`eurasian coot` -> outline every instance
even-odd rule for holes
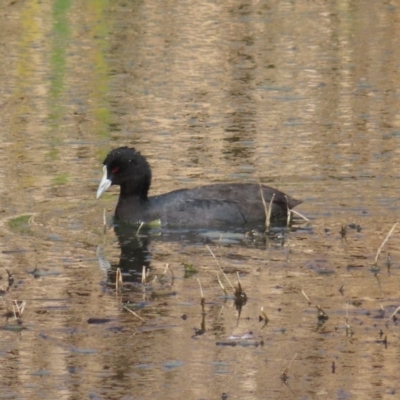
[[[207,185],[192,189],[182,189],[155,196],[148,197],[148,193],[151,183],[151,170],[146,158],[133,148],[121,147],[110,151],[103,163],[103,176],[97,191],[97,199],[112,185],[120,185],[120,193],[115,215],[117,220],[133,224],[147,223],[159,220],[162,225],[197,226],[212,226],[224,224],[235,225],[251,223],[263,223],[265,219],[265,210],[262,199],[259,185],[246,183],[218,184]],[[271,219],[287,218],[287,211],[302,202],[292,198],[273,188],[262,185],[264,200],[268,205],[274,193]]]

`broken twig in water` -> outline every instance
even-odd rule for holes
[[[199,285],[201,297],[201,299],[204,299],[204,295],[201,284],[200,280],[197,278],[198,283]]]
[[[308,301],[309,305],[313,305],[313,304],[303,289],[301,292],[306,299]]]
[[[397,307],[395,311],[391,314],[387,321],[388,321],[394,317],[400,309],[400,305],[399,307]]]
[[[150,269],[147,269],[146,271],[146,266],[143,266],[142,269],[142,275],[141,282],[142,284],[146,284],[150,273]]]
[[[375,267],[377,264],[378,259],[383,247],[386,243],[396,227],[398,223],[399,222],[396,222],[391,229],[385,238],[378,250],[375,258],[374,265]]]
[[[158,279],[161,281],[162,281],[166,274],[169,270],[169,266],[168,262],[165,266],[165,267],[163,272]]]
[[[273,194],[268,207],[268,211],[266,217],[266,225],[265,232],[263,233],[268,233],[270,228],[272,212],[272,206],[275,195],[275,193],[273,193]]]
[[[390,276],[391,262],[391,256],[390,252],[388,252],[387,257],[386,265],[387,267],[388,273]]]
[[[287,219],[286,224],[288,229],[290,227],[291,217],[292,213],[291,215],[291,209],[289,208],[289,204],[287,195],[285,195],[287,208]]]
[[[237,271],[237,275],[238,285],[234,291],[235,301],[235,305],[238,312],[238,319],[240,318],[241,312],[242,307],[247,303],[247,296],[245,292],[243,291],[239,276],[239,274]]]
[[[116,287],[116,291],[118,291],[123,288],[123,281],[122,274],[120,268],[117,268],[116,273],[116,281],[115,283]]]
[[[13,309],[14,317],[17,319],[21,319],[23,314],[26,303],[26,301],[23,301],[19,303],[17,302],[19,301],[15,300],[13,302]]]
[[[342,225],[341,224],[340,236],[341,234],[341,239],[345,239],[347,242],[346,237],[347,231],[347,227]]]
[[[139,226],[135,235],[138,236],[140,231],[144,224],[144,222],[141,222]]]
[[[146,322],[145,319],[144,319],[141,317],[136,313],[127,307],[125,306],[123,306],[124,309],[128,311],[135,316],[144,323]]]
[[[239,272],[237,270],[236,275],[237,275],[238,287],[239,292],[241,293],[243,292],[240,280]]]
[[[205,307],[204,309],[205,303],[205,299],[201,284],[200,280],[199,279],[198,277],[197,280],[199,284],[201,297],[201,303],[203,316],[205,313]]]
[[[107,232],[107,227],[106,214],[106,210],[104,207],[103,212],[103,233],[106,234]]]
[[[345,322],[346,330],[346,336],[348,336],[352,337],[354,333],[354,332],[351,328],[350,324],[348,322],[349,318],[348,317],[348,307],[349,303],[347,301],[346,306],[346,318]]]
[[[240,300],[245,303],[247,300],[247,296],[245,292],[244,292],[240,281],[239,272],[237,272],[237,277],[238,285],[235,291],[234,295],[235,293],[236,300]]]
[[[301,292],[303,295],[307,300],[309,305],[312,305],[316,307],[318,312],[318,316],[317,317],[320,322],[323,323],[330,318],[328,316],[325,312],[318,304],[314,304],[307,295],[303,289]]]
[[[297,353],[296,353],[290,362],[288,366],[281,375],[282,382],[283,381],[286,385],[288,378],[288,373],[291,366],[293,362],[296,358],[297,357]]]
[[[264,321],[264,326],[268,324],[269,320],[269,319],[267,315],[264,311],[264,307],[262,306],[260,311],[261,315],[259,317],[259,322]]]

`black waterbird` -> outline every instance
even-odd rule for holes
[[[158,220],[161,225],[203,227],[221,225],[241,225],[255,223],[264,223],[266,218],[265,207],[261,196],[260,185],[249,183],[238,183],[212,184],[190,189],[181,189],[159,195],[149,197],[148,193],[151,183],[151,169],[145,157],[133,148],[121,147],[110,151],[103,163],[103,176],[97,191],[97,199],[112,185],[120,185],[120,193],[114,217],[119,221],[131,224],[150,223]],[[262,185],[264,202],[268,206],[273,196],[271,220],[287,219],[287,212],[301,202],[273,188]]]

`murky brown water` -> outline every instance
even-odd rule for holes
[[[398,397],[399,325],[389,317],[400,304],[398,284],[400,259],[398,226],[384,246],[376,269],[372,268],[377,250],[398,217],[400,114],[400,2],[355,1],[153,2],[90,0],[83,2],[68,0],[0,1],[0,180],[2,288],[7,289],[7,269],[13,274],[14,283],[4,297],[3,312],[12,308],[12,300],[26,301],[21,333],[15,319],[3,320],[0,338],[0,398],[183,399],[385,399]],[[153,168],[153,194],[213,182],[255,182],[259,179],[305,201],[297,208],[312,221],[288,233],[278,231],[266,246],[237,232],[224,233],[219,245],[220,232],[144,231],[138,240],[133,232],[103,233],[103,207],[111,215],[117,199],[115,190],[97,202],[94,195],[101,175],[101,161],[109,149],[121,145],[135,146],[147,156]],[[205,244],[212,249],[236,286],[236,269],[249,299],[239,315],[232,299],[225,299],[216,279],[218,268]],[[161,276],[167,262],[172,270],[155,283],[144,286],[137,283],[141,265],[149,266],[153,275]],[[117,265],[123,268],[126,291],[117,295],[112,283]],[[330,318],[318,328],[317,310],[301,295],[303,290]],[[121,307],[129,299],[144,323]],[[207,300],[202,314],[198,279]],[[261,306],[270,319],[266,327],[259,319]],[[341,227],[349,225],[345,238],[340,237]],[[185,270],[184,263],[194,266],[196,274]],[[286,385],[281,378],[288,367]]]

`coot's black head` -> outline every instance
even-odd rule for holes
[[[146,200],[151,181],[151,170],[149,165],[144,156],[133,148],[124,147],[120,147],[109,152],[103,163],[103,176],[97,191],[97,199],[112,185],[119,185],[121,188],[121,195],[136,195]]]

